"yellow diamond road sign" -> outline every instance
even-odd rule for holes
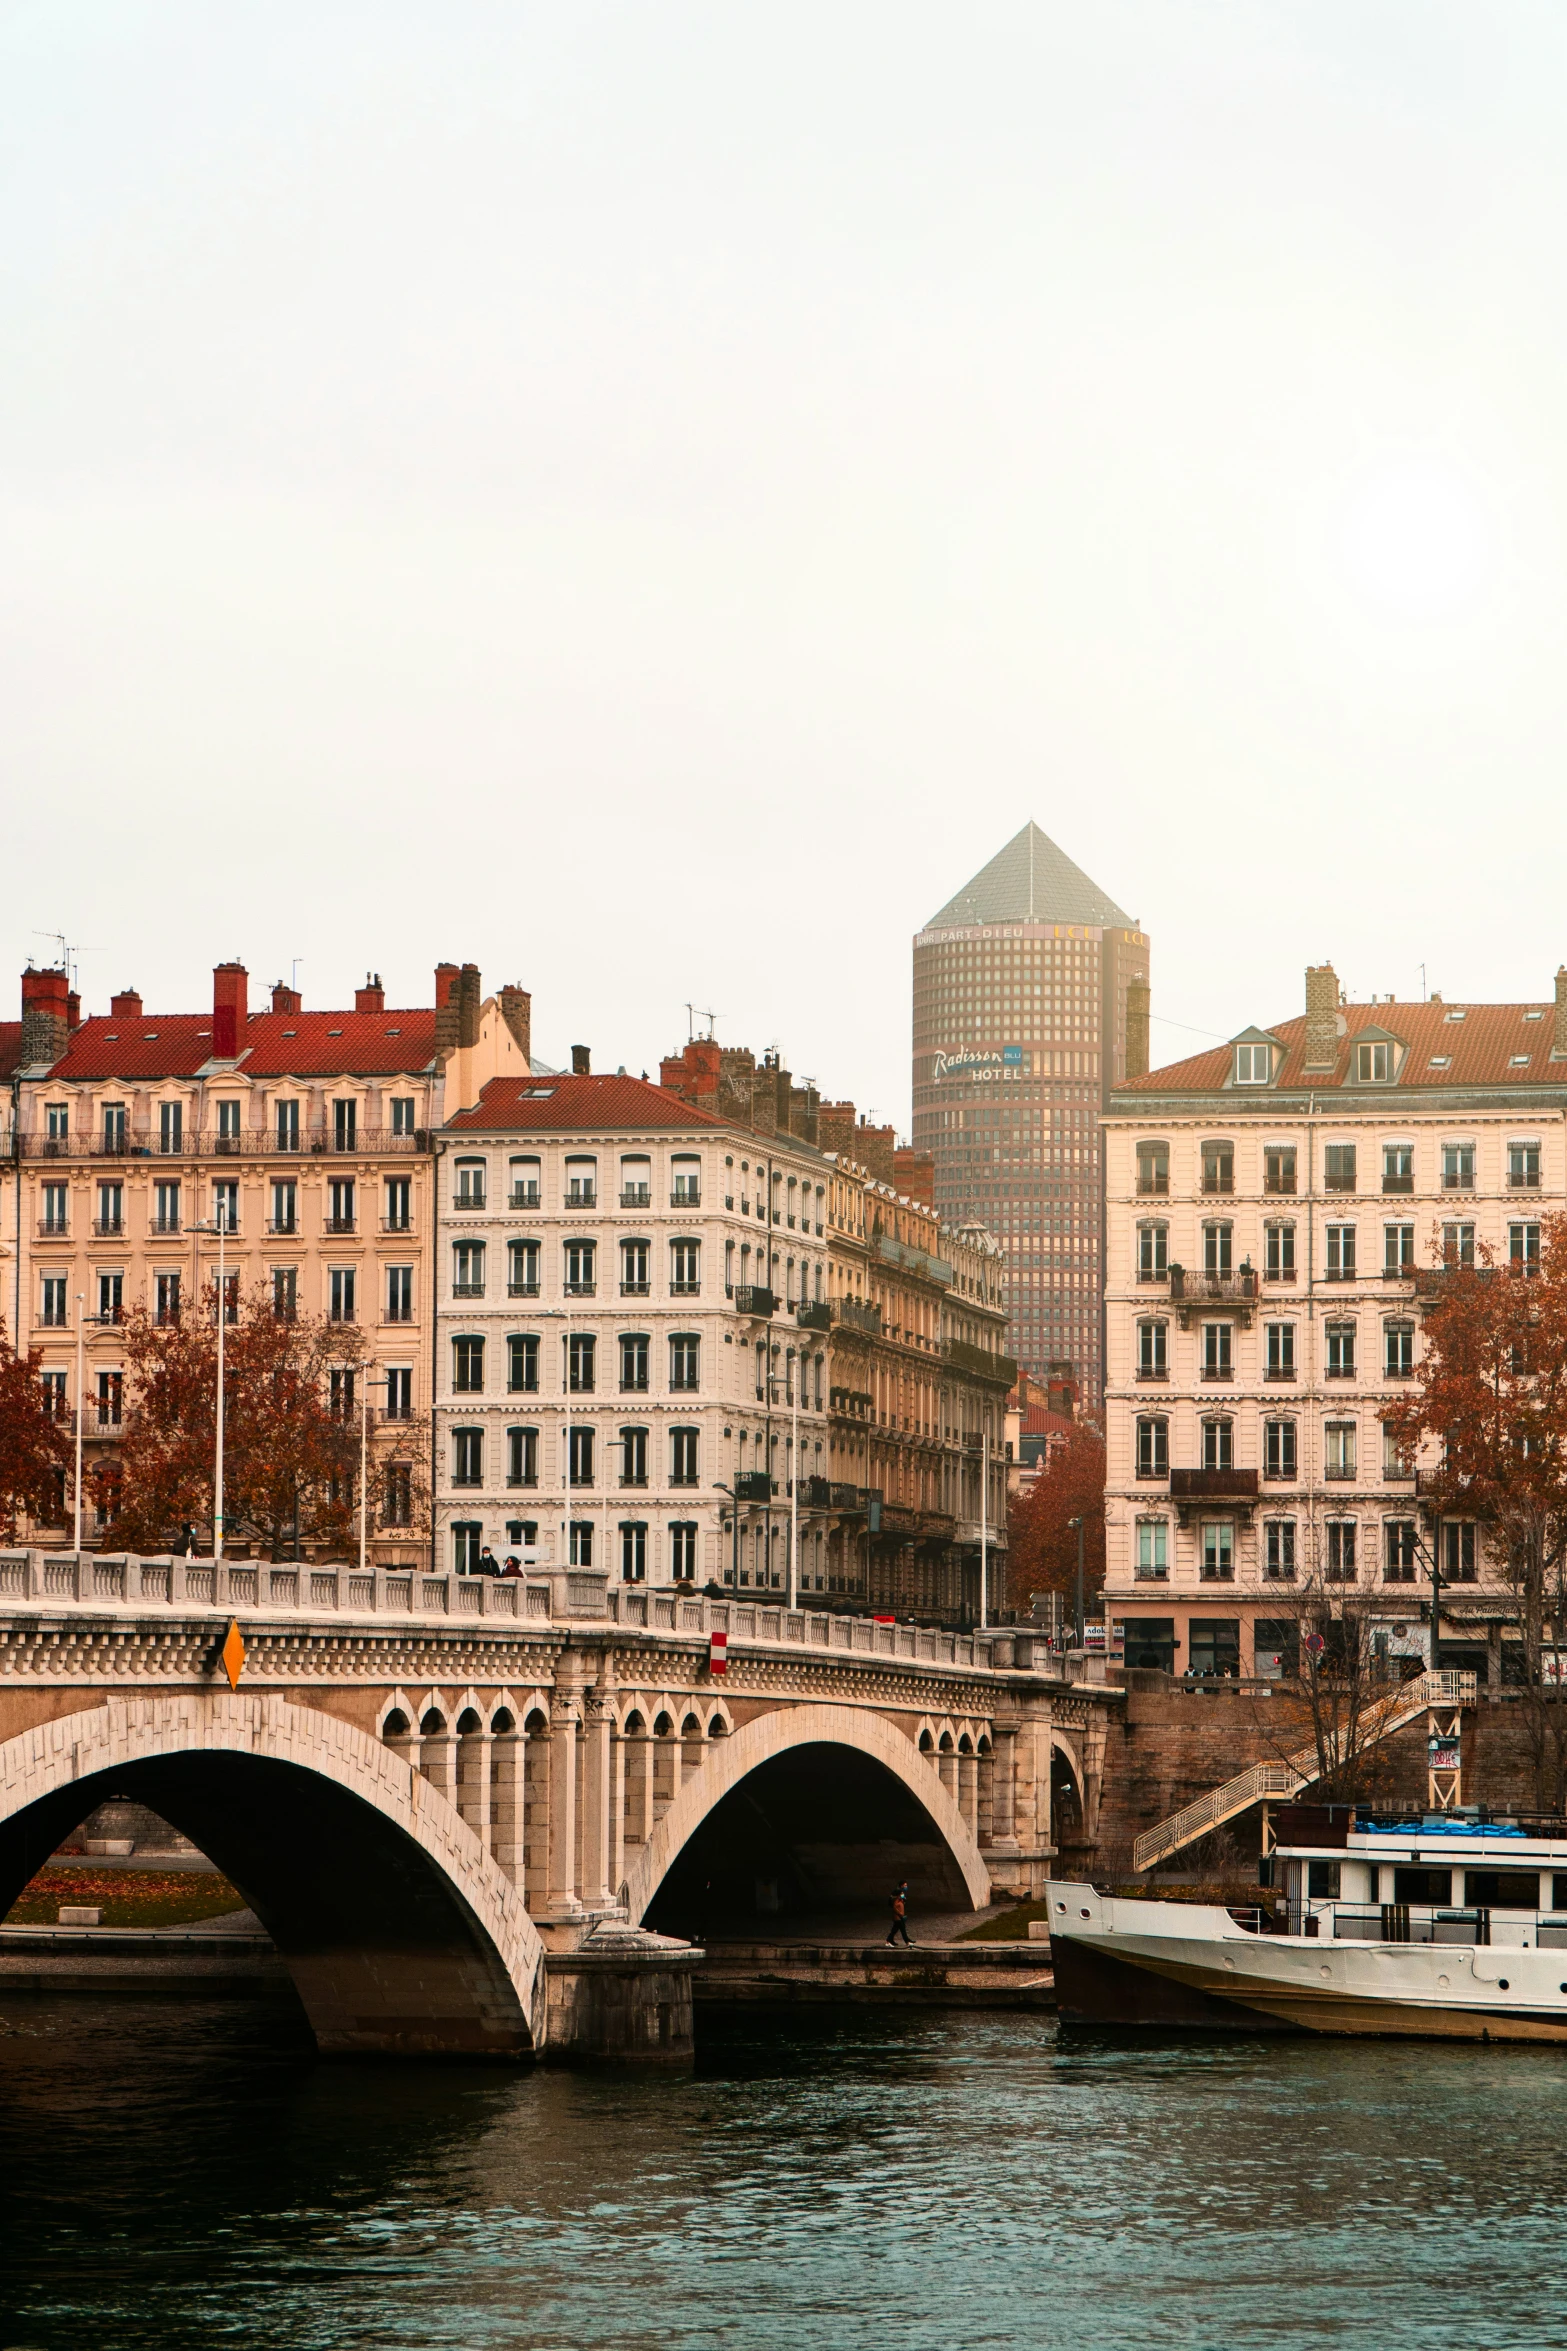
[[[220,1653],[220,1659],[231,1689],[236,1689],[244,1667],[246,1656],[245,1647],[237,1621],[232,1619]]]

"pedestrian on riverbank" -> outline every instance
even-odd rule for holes
[[[905,1946],[912,1944],[907,1927],[907,1906],[908,1888],[906,1880],[893,1893],[891,1898],[892,1922],[886,1941],[891,1947],[900,1937]]]

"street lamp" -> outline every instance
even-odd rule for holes
[[[84,1372],[84,1295],[77,1292],[76,1395],[74,1474],[74,1547],[79,1563],[83,1536],[82,1518],[83,1424],[85,1409]]]
[[[1083,1517],[1079,1516],[1068,1520],[1068,1525],[1076,1530],[1077,1542],[1075,1585],[1075,1645],[1081,1651],[1084,1641],[1084,1563],[1085,1523]]]
[[[361,1415],[361,1427],[359,1517],[359,1569],[361,1576],[365,1575],[367,1563],[367,1514],[368,1492],[367,1467],[370,1394],[372,1389],[387,1390],[391,1384],[389,1378],[374,1380],[366,1378],[363,1384],[363,1397]]]
[[[790,1350],[785,1362],[793,1359],[794,1377],[785,1379],[785,1392],[791,1407],[790,1537],[787,1588],[787,1606],[790,1613],[797,1609],[797,1589],[799,1450],[798,1426],[799,1389],[803,1371],[803,1359],[797,1350]],[[778,1375],[769,1372],[769,1401],[779,1385]]]
[[[732,1552],[731,1595],[735,1600],[738,1596],[739,1550],[740,1543],[739,1524],[739,1501],[733,1487],[721,1481],[713,1481],[714,1489],[722,1492],[730,1497],[732,1529]]]
[[[215,1458],[213,1527],[213,1557],[216,1562],[223,1557],[224,1520],[225,1370],[225,1331],[227,1314],[226,1265],[225,1243],[228,1226],[227,1207],[219,1205],[215,1221],[195,1223],[191,1229],[195,1234],[217,1231],[219,1244],[219,1267],[217,1291],[217,1369]]]

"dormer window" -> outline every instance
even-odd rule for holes
[[[1391,1042],[1375,1041],[1358,1044],[1356,1051],[1356,1067],[1357,1081],[1361,1083],[1387,1083],[1393,1075],[1393,1048]]]
[[[1444,1014],[1444,1024],[1461,1023],[1466,1017],[1466,1011],[1462,1009],[1451,1009]]]
[[[1269,1044],[1243,1043],[1235,1047],[1235,1084],[1240,1085],[1260,1085],[1270,1083],[1272,1074],[1272,1053]]]

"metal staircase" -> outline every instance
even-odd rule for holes
[[[1320,1775],[1314,1746],[1280,1762],[1258,1763],[1211,1790],[1133,1841],[1133,1866],[1140,1872],[1270,1796],[1289,1797]],[[1478,1679],[1473,1672],[1429,1671],[1403,1684],[1365,1712],[1360,1726],[1363,1745],[1395,1732],[1432,1707],[1454,1707],[1476,1703]]]

